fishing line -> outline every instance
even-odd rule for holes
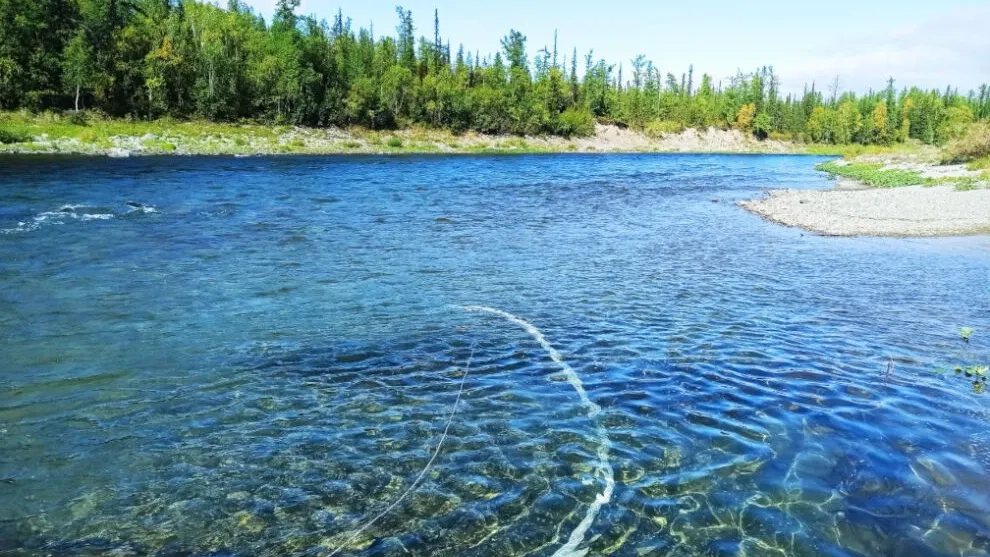
[[[464,311],[486,313],[501,317],[520,326],[537,341],[549,355],[552,361],[560,367],[564,377],[575,391],[586,409],[589,418],[596,421],[598,432],[598,442],[596,474],[604,481],[605,486],[589,507],[583,519],[573,530],[566,543],[555,552],[551,557],[585,557],[589,549],[579,549],[602,506],[610,502],[615,488],[614,472],[608,457],[610,441],[605,430],[596,418],[601,412],[601,407],[590,400],[579,376],[549,342],[540,330],[530,323],[519,317],[499,309],[483,306],[461,306]],[[461,379],[459,390],[442,435],[433,454],[424,468],[406,491],[396,500],[353,534],[327,557],[333,557],[349,545],[378,521],[398,506],[410,493],[416,489],[438,456],[447,437],[451,423],[458,409],[474,353],[473,347],[464,374]]]
[[[411,493],[416,489],[438,456],[447,437],[451,424],[459,406],[462,396],[466,380],[469,374],[474,353],[473,347],[462,377],[456,399],[449,415],[443,432],[435,450],[423,469],[410,486],[401,496],[354,533],[327,557],[333,557],[349,545],[378,521],[394,509]]]
[[[597,453],[598,460],[596,471],[606,484],[602,492],[598,494],[586,513],[584,518],[572,532],[567,542],[554,553],[552,557],[583,557],[588,554],[588,549],[578,549],[602,506],[610,501],[615,489],[614,471],[609,461],[608,454],[610,442],[604,429],[596,419],[601,412],[601,407],[590,400],[578,375],[563,358],[561,354],[552,346],[540,330],[530,323],[519,317],[499,309],[483,306],[465,306],[461,308],[470,312],[482,312],[498,316],[520,326],[535,339],[561,369],[565,378],[575,391],[588,411],[588,417],[597,422],[599,447]]]

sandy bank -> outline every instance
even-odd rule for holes
[[[770,221],[832,236],[868,236],[921,237],[990,234],[990,190],[956,191],[951,187],[930,187],[914,186],[902,188],[818,191],[810,190],[789,190],[771,191],[766,199],[740,202],[742,207]]]
[[[689,129],[677,134],[652,137],[640,132],[611,125],[597,125],[594,136],[580,137],[486,135],[475,133],[456,135],[446,131],[419,129],[380,131],[354,129],[248,126],[209,124],[202,129],[193,123],[171,125],[115,122],[112,134],[98,127],[79,128],[79,137],[54,137],[45,132],[34,134],[21,143],[0,144],[0,153],[21,154],[69,154],[114,156],[118,157],[148,155],[230,155],[329,154],[470,153],[626,153],[659,152],[704,153],[802,153],[806,146],[770,140],[761,141],[735,130],[710,129],[701,131]]]

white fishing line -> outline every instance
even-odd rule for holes
[[[588,554],[588,549],[578,549],[602,506],[610,502],[615,487],[614,472],[608,457],[610,442],[604,429],[596,420],[598,430],[597,473],[605,481],[605,487],[602,493],[598,494],[586,513],[584,518],[572,532],[567,542],[553,554],[553,557],[583,557]],[[470,312],[482,312],[499,316],[520,326],[535,339],[561,369],[564,376],[577,393],[582,403],[588,410],[588,417],[594,419],[601,413],[601,407],[590,400],[578,375],[566,362],[561,355],[547,340],[541,331],[530,323],[519,317],[499,309],[483,306],[464,306],[463,309]]]
[[[609,461],[608,453],[610,445],[610,441],[603,427],[595,419],[598,431],[597,474],[605,482],[605,486],[589,507],[583,519],[572,532],[565,544],[556,551],[552,557],[585,557],[589,549],[579,549],[602,506],[610,502],[615,488],[614,471]],[[563,375],[578,395],[582,403],[587,409],[589,418],[596,419],[601,412],[601,407],[590,400],[578,375],[549,342],[540,330],[530,323],[519,317],[499,309],[483,306],[464,306],[460,309],[471,312],[482,312],[498,316],[520,326],[535,339],[557,365],[561,368]],[[433,454],[421,472],[407,490],[395,501],[359,529],[327,556],[333,557],[353,542],[363,533],[394,509],[411,493],[416,489],[438,456],[440,452],[460,402],[473,357],[474,351],[472,350],[452,409],[448,417],[444,431]]]
[[[435,450],[423,469],[410,486],[400,497],[354,533],[336,549],[330,553],[328,557],[333,557],[349,545],[378,521],[394,509],[411,493],[416,489],[440,453],[442,446],[448,435],[448,432],[461,400],[466,380],[469,374],[474,352],[473,348],[460,383],[456,399],[449,415],[443,432]]]

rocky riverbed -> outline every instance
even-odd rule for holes
[[[741,207],[769,221],[826,235],[839,236],[870,236],[921,237],[990,234],[990,180],[986,173],[969,169],[964,165],[938,165],[931,156],[913,154],[909,156],[885,156],[875,155],[860,157],[852,161],[837,161],[837,165],[862,164],[878,165],[878,172],[896,171],[917,173],[928,184],[903,187],[874,187],[854,179],[838,177],[834,189],[821,191],[809,190],[770,190],[763,199],[740,202]]]

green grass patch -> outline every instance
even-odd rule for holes
[[[975,159],[967,163],[967,168],[971,170],[990,170],[990,155]]]
[[[838,156],[850,160],[860,156],[897,155],[916,155],[921,154],[925,151],[922,146],[912,143],[905,144],[883,145],[844,144],[840,145],[821,144],[805,143],[800,150],[806,154],[826,156]]]
[[[984,175],[979,177],[974,177],[970,176],[964,177],[950,177],[940,180],[940,183],[951,185],[958,191],[971,191],[981,189],[987,189],[990,185],[990,173],[984,173]]]
[[[888,188],[920,185],[931,186],[938,184],[936,180],[922,176],[919,172],[895,169],[884,170],[882,165],[861,163],[838,164],[834,160],[816,165],[816,170],[827,172],[831,177],[840,176],[856,180],[875,187]]]
[[[387,139],[386,144],[389,148],[398,149],[402,148],[404,144],[401,138],[394,136],[392,136]]]
[[[34,138],[22,129],[0,128],[0,144],[12,144],[25,143],[30,141]]]
[[[177,147],[175,144],[158,139],[149,139],[142,142],[144,149],[152,153],[163,152],[167,153],[176,151]]]

